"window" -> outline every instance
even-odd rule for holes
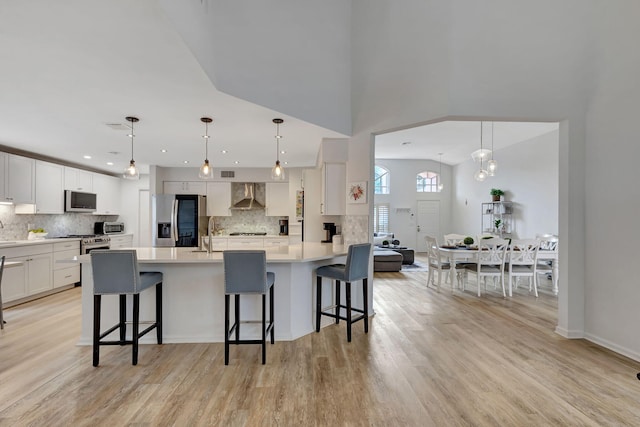
[[[374,194],[389,194],[389,171],[381,166],[376,165],[374,171]]]
[[[385,203],[386,204],[378,204],[374,205],[374,232],[389,232],[389,204]]]
[[[438,173],[430,171],[425,171],[418,174],[416,178],[417,180],[417,192],[438,192],[438,185],[439,177]]]

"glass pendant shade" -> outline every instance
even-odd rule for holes
[[[285,180],[285,171],[281,164],[279,160],[279,152],[280,154],[279,143],[280,139],[282,138],[279,133],[279,124],[283,123],[283,119],[276,118],[272,120],[276,125],[277,129],[275,139],[276,137],[276,144],[277,152],[276,161],[274,167],[272,168],[271,175],[272,180]]]
[[[491,156],[492,152],[491,150],[482,148],[471,153],[471,156],[474,162],[478,162],[483,161],[487,159]]]
[[[123,178],[131,180],[138,180],[139,178],[139,170],[136,166],[134,161],[132,158],[129,165],[125,170],[123,174]]]
[[[494,176],[497,169],[497,161],[496,161],[492,159],[487,162],[487,171],[489,176]]]
[[[488,176],[488,172],[484,169],[483,170],[482,167],[477,171],[476,171],[474,175],[474,179],[481,182],[485,180]]]
[[[125,119],[131,123],[131,132],[129,136],[131,140],[131,159],[129,165],[123,173],[123,178],[130,180],[139,180],[139,170],[135,164],[133,152],[134,134],[134,124],[140,120],[138,118],[129,116]]]
[[[205,140],[205,158],[204,162],[200,168],[198,175],[200,179],[213,179],[213,169],[210,164],[208,158],[208,141],[209,143],[208,127],[209,123],[212,123],[213,119],[207,117],[203,117],[200,119],[205,125],[205,135],[202,136]]]

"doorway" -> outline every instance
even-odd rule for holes
[[[440,201],[420,200],[417,203],[417,239],[416,250],[419,252],[427,252],[425,236],[432,236],[438,238],[440,235]]]

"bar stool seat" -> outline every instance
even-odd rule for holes
[[[364,320],[364,332],[368,334],[368,275],[370,254],[372,245],[369,243],[349,245],[346,264],[334,264],[320,267],[316,269],[316,332],[320,331],[320,321],[322,315],[334,318],[337,325],[341,319],[347,321],[347,339],[350,343],[352,336],[351,325],[359,320]],[[335,281],[335,305],[322,309],[322,280],[325,277]],[[362,279],[363,305],[362,309],[353,308],[351,300],[351,283]],[[345,292],[346,304],[341,304],[341,281],[346,282]],[[363,313],[353,319],[352,311]],[[341,309],[345,309],[345,315],[341,315]],[[335,309],[333,313],[328,310]]]
[[[139,272],[136,251],[132,250],[94,250],[90,253],[92,266],[94,289],[93,353],[93,366],[99,366],[99,346],[104,345],[132,345],[132,364],[137,366],[138,356],[138,344],[140,338],[155,328],[157,337],[157,343],[162,345],[162,286],[163,276],[161,272]],[[156,299],[155,303],[156,319],[145,331],[139,332],[139,296],[141,291],[154,286],[156,290]],[[102,333],[100,332],[101,310],[101,295],[119,295],[119,319],[118,323]],[[133,295],[133,306],[132,337],[131,341],[126,339],[126,295]],[[119,339],[109,341],[103,339],[116,330],[119,330]]]
[[[262,364],[266,364],[266,335],[270,333],[270,342],[274,345],[274,292],[275,274],[266,270],[266,252],[262,250],[225,250],[223,254],[224,275],[225,283],[225,365],[229,364],[229,344],[262,344]],[[257,294],[262,296],[262,310],[261,321],[254,321],[250,320],[240,321],[240,296],[248,294]],[[254,323],[261,322],[261,339],[251,339],[240,340],[240,323]],[[234,324],[230,327],[230,295],[234,295]],[[266,315],[266,295],[269,291],[269,309],[270,319],[267,326]],[[229,338],[235,331],[235,339],[230,342]]]

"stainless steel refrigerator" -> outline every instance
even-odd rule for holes
[[[153,196],[152,217],[152,228],[153,232],[152,243],[154,247],[199,247],[201,238],[207,234],[206,196],[196,195],[157,194]]]

